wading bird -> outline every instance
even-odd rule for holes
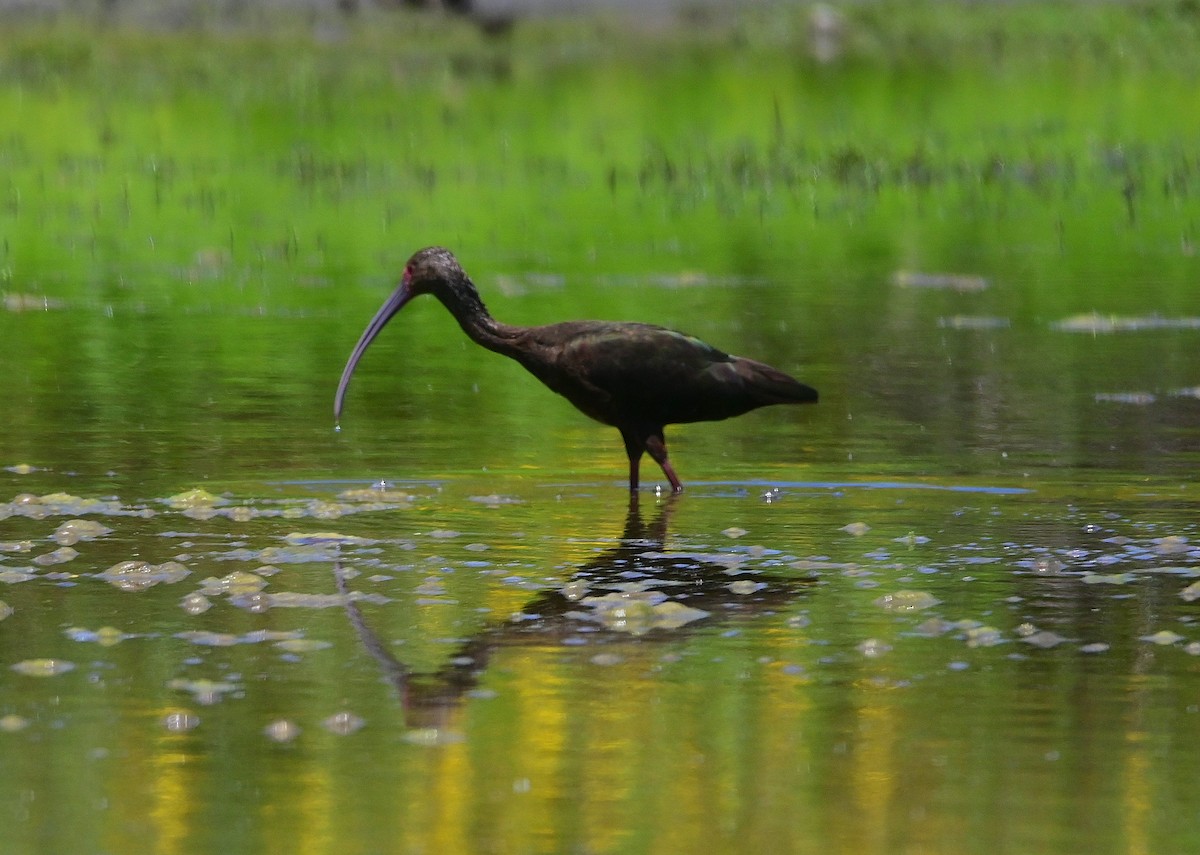
[[[400,284],[371,319],[346,363],[336,392],[334,414],[339,425],[348,383],[362,355],[381,330],[413,297],[430,293],[441,302],[475,343],[516,360],[550,389],[566,398],[587,416],[620,430],[628,456],[630,491],[638,490],[640,457],[646,452],[658,463],[676,493],[684,489],[668,458],[663,428],[668,424],[727,419],[770,404],[817,402],[818,392],[769,365],[728,354],[686,334],[649,324],[596,321],[573,321],[533,327],[510,326],[492,318],[473,284],[449,249],[429,247],[416,252],[406,265]]]

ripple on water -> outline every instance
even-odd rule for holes
[[[209,679],[193,679],[177,678],[166,682],[168,688],[189,693],[193,696],[196,702],[205,706],[217,704],[222,700],[224,695],[240,690],[240,684],[230,681],[216,681]]]
[[[263,731],[267,738],[277,743],[284,744],[292,742],[299,737],[302,731],[299,725],[287,719],[279,719],[268,724]]]
[[[185,733],[198,727],[201,721],[200,717],[187,710],[175,710],[164,715],[161,722],[164,729],[172,733]]]
[[[366,722],[363,718],[349,711],[340,711],[326,718],[322,723],[323,728],[336,735],[345,736],[355,733],[364,727]]]
[[[1156,314],[1137,316],[1103,315],[1096,312],[1071,316],[1051,324],[1051,328],[1058,331],[1091,334],[1173,329],[1200,329],[1200,317],[1164,317]]]

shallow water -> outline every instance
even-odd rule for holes
[[[40,159],[9,136],[10,184],[0,354],[6,401],[0,432],[0,805],[2,852],[1188,852],[1200,842],[1190,793],[1197,764],[1200,543],[1194,473],[1200,444],[1200,268],[1188,246],[1195,206],[1185,192],[1142,195],[1132,224],[1102,148],[1079,150],[1093,108],[1068,81],[1048,96],[1035,73],[998,87],[997,115],[1018,122],[1026,92],[1080,107],[1058,129],[1016,124],[1014,150],[1034,139],[1077,172],[1017,185],[954,172],[983,159],[970,143],[943,155],[932,190],[889,172],[909,150],[838,151],[844,179],[814,171],[803,190],[764,191],[787,164],[714,165],[711,156],[744,122],[706,109],[695,121],[721,130],[687,148],[670,124],[634,155],[596,143],[618,163],[645,161],[637,192],[551,161],[508,165],[560,176],[545,184],[482,188],[505,203],[490,231],[447,227],[479,177],[508,174],[486,155],[494,131],[466,126],[454,176],[395,229],[376,229],[396,190],[370,97],[356,114],[300,70],[285,77],[305,119],[324,108],[334,149],[365,134],[364,151],[325,161],[296,142],[309,126],[278,114],[280,143],[262,128],[246,132],[259,156],[226,161],[162,121],[162,178],[137,134],[91,160]],[[525,324],[585,316],[660,322],[792,372],[821,391],[821,403],[668,430],[672,457],[687,492],[669,498],[650,462],[631,501],[617,432],[588,421],[510,362],[472,346],[434,300],[414,301],[372,346],[353,380],[341,433],[332,430],[332,397],[344,359],[410,250],[412,233],[454,244],[497,317]],[[754,65],[709,68],[681,58],[638,85],[610,64],[579,65],[565,91],[610,111],[615,88],[640,105],[686,79],[696,110],[731,80],[779,87],[782,114],[836,112],[839,97],[862,91],[869,69],[796,69],[790,84]],[[1172,112],[1152,132],[1111,120],[1148,186],[1176,165],[1192,114]],[[442,104],[451,128],[464,102],[530,89],[518,54],[513,79],[456,71],[433,93],[391,93],[414,110]],[[82,163],[104,179],[85,190],[103,201],[125,174],[127,215],[116,223],[85,206],[58,208]],[[1107,71],[1125,81],[1134,119],[1178,81]],[[929,96],[929,118],[947,120],[962,93],[954,85]],[[235,87],[229,139],[260,96]],[[290,233],[271,201],[301,187]],[[554,145],[514,130],[513,147],[526,154]],[[106,110],[137,112],[114,86]],[[535,125],[582,109],[568,98]],[[161,190],[161,225],[146,211]],[[438,124],[429,151],[447,149]]]
[[[1040,481],[1022,487],[914,482],[697,482],[685,496],[626,504],[617,484],[542,484],[532,475],[388,484],[265,483],[224,503],[199,494],[86,509],[63,497],[7,505],[5,548],[8,653],[3,740],[13,773],[2,784],[13,850],[72,849],[72,840],[136,837],[212,849],[259,839],[273,848],[446,849],[658,850],[833,847],[842,850],[1104,849],[1117,834],[1158,852],[1189,835],[1190,720],[1200,712],[1189,686],[1200,644],[1187,591],[1200,573],[1193,499],[1185,485],[1148,482],[1083,498],[1076,485]],[[73,545],[77,558],[47,565],[62,519],[93,519],[112,531]],[[1078,829],[1064,818],[1097,804],[1128,805]],[[31,664],[47,658],[75,666],[54,676]],[[123,560],[152,562],[124,576],[113,571]],[[177,561],[188,575],[174,580],[165,564]]]

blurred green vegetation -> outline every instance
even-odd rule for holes
[[[488,38],[468,22],[409,14],[373,15],[321,40],[303,28],[146,32],[131,28],[93,30],[69,23],[5,31],[0,48],[0,148],[6,276],[60,294],[117,283],[147,301],[186,301],[187,291],[134,271],[216,279],[205,292],[237,303],[321,299],[294,285],[301,275],[354,278],[389,274],[418,244],[447,242],[480,267],[638,272],[665,262],[745,275],[757,266],[826,270],[875,254],[882,266],[913,262],[980,268],[1014,263],[1014,247],[1069,256],[1072,264],[1120,265],[1132,249],[1182,258],[1195,242],[1193,217],[1185,211],[1197,179],[1194,145],[1200,133],[1196,15],[1184,5],[883,3],[841,8],[837,59],[822,64],[810,55],[808,10],[771,10],[711,28],[641,32],[624,22],[522,21],[508,38]]]

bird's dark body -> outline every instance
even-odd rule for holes
[[[769,365],[726,353],[691,336],[651,324],[596,321],[573,321],[534,327],[519,327],[500,323],[489,315],[472,283],[449,251],[434,247],[416,253],[406,267],[401,284],[368,325],[345,367],[335,403],[335,415],[339,416],[347,384],[360,356],[382,327],[412,297],[426,292],[434,295],[446,306],[469,336],[482,346],[515,359],[546,385],[591,418],[620,429],[630,461],[630,489],[637,489],[639,457],[646,451],[660,464],[676,492],[683,489],[667,458],[663,428],[668,424],[727,419],[770,404],[816,402],[816,391]]]
[[[530,339],[539,343],[530,356],[518,354],[514,357],[543,382],[593,419],[616,427],[641,422],[652,426],[727,419],[768,404],[799,401],[805,388],[785,374],[759,362],[732,356],[683,333],[648,324],[581,321],[561,323],[530,329]]]

